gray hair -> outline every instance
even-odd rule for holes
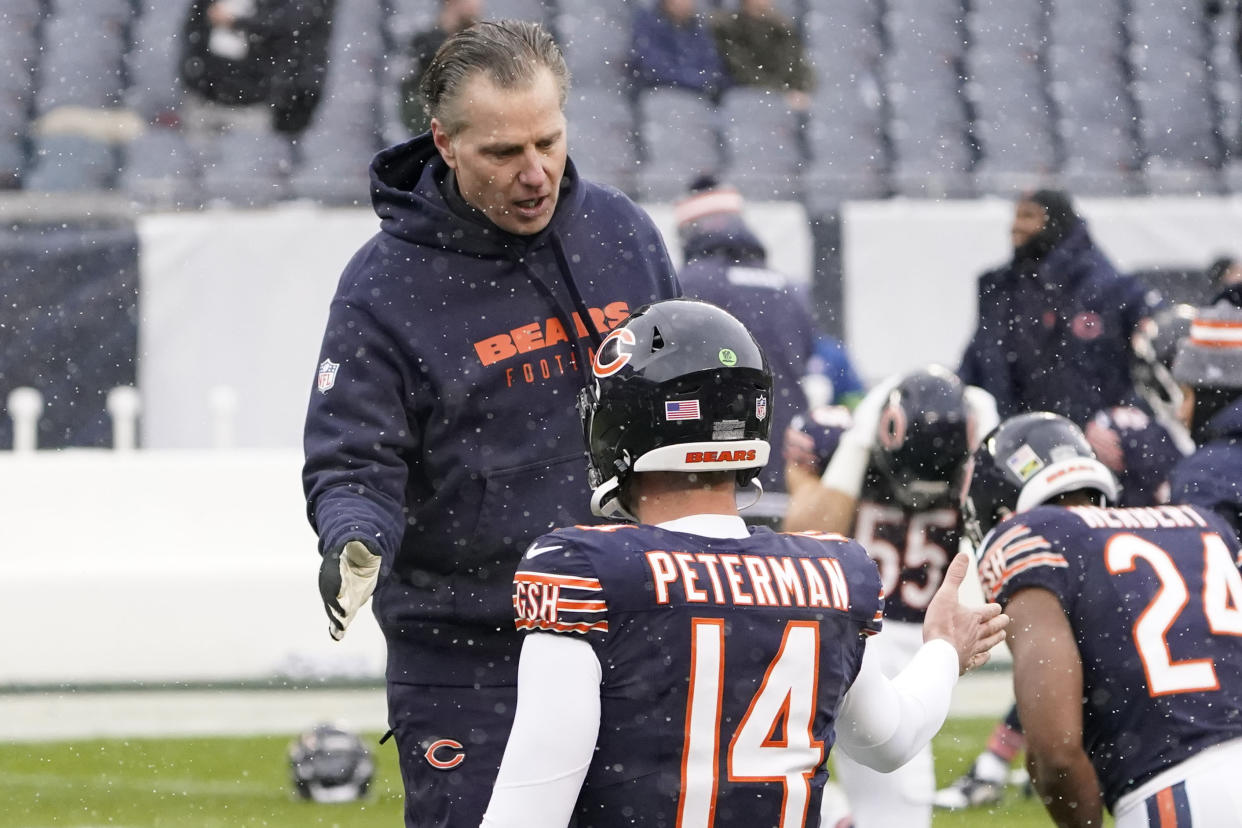
[[[463,88],[476,73],[483,72],[498,88],[511,90],[534,83],[541,68],[550,70],[558,86],[559,104],[563,109],[569,91],[570,73],[562,55],[551,34],[538,23],[512,20],[479,22],[450,37],[438,50],[421,80],[420,89],[428,116],[439,120],[450,136],[466,126],[464,119],[457,110]]]

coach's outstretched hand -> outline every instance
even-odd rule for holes
[[[1008,616],[1004,615],[999,604],[992,603],[976,608],[964,606],[959,600],[958,592],[970,565],[967,552],[959,552],[950,563],[943,582],[929,604],[923,626],[923,638],[925,642],[938,638],[946,640],[956,649],[959,659],[959,675],[986,663],[991,649],[1005,639],[1005,628],[1009,622]]]
[[[341,548],[324,553],[319,574],[319,588],[330,623],[329,632],[333,639],[340,641],[355,615],[371,596],[375,589],[380,569],[381,557],[372,553],[361,541],[349,541]]]

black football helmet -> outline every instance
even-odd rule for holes
[[[357,735],[330,724],[321,724],[299,736],[289,747],[288,755],[294,789],[301,798],[321,802],[347,802],[362,798],[367,792],[374,776],[375,766],[370,752]]]
[[[941,366],[933,365],[907,374],[891,391],[880,414],[872,457],[873,465],[889,483],[894,496],[900,504],[915,510],[924,510],[952,504],[952,484],[970,450],[970,417],[962,383],[956,375]]]
[[[1014,416],[1005,420],[983,439],[964,469],[961,487],[963,491],[962,510],[967,535],[977,548],[993,527],[1011,513],[1019,513],[1052,500],[1059,495],[1081,489],[1095,490],[1103,499],[1101,505],[1117,501],[1117,484],[1110,470],[1097,459],[1080,428],[1067,418],[1047,412],[1036,412]]]
[[[739,486],[751,484],[768,459],[772,401],[772,375],[762,349],[742,323],[718,306],[697,300],[677,299],[653,303],[637,309],[601,343],[594,359],[591,384],[581,392],[578,401],[586,443],[593,512],[599,516],[633,518],[622,500],[622,488],[631,473],[646,471],[736,471]]]

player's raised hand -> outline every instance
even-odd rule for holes
[[[357,612],[371,596],[375,589],[380,569],[381,557],[372,553],[361,541],[349,541],[343,547],[324,553],[319,575],[319,589],[330,621],[329,634],[336,640],[340,641]]]
[[[1010,621],[998,604],[992,603],[977,608],[962,605],[957,594],[969,567],[969,555],[960,551],[950,563],[942,583],[928,607],[923,626],[924,642],[939,638],[949,642],[957,651],[959,658],[959,673],[962,674],[987,662],[990,650],[1005,639],[1005,628]]]

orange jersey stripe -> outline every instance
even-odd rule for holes
[[[559,622],[551,622],[536,620],[528,620],[524,619],[516,622],[516,629],[521,630],[544,630],[560,632],[570,632],[585,633],[593,631],[608,632],[608,621],[571,623]]]
[[[1011,546],[1002,549],[1007,563],[1022,554],[1042,548],[1049,548],[1049,543],[1041,536],[1034,536],[1027,539],[1014,542]]]
[[[1062,554],[1048,553],[1029,557],[1005,569],[1002,574],[1002,578],[1006,581],[1015,575],[1032,567],[1041,565],[1057,567],[1067,567],[1068,563]]]
[[[1159,828],[1178,828],[1178,822],[1176,810],[1176,805],[1172,788],[1166,788],[1157,793],[1157,805],[1160,822]]]
[[[1024,525],[1018,524],[1008,530],[1002,535],[989,544],[989,548],[1003,548],[1023,535],[1029,533],[1029,528]]]

